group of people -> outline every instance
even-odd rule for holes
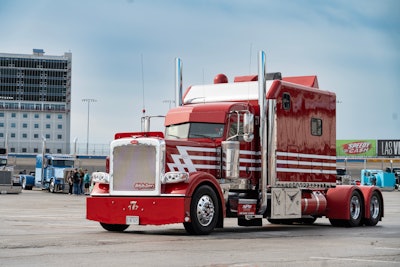
[[[90,192],[90,185],[91,179],[90,174],[89,174],[87,169],[84,170],[75,168],[72,172],[71,170],[69,177],[68,175],[69,193],[69,194],[80,195],[84,194],[89,196]]]

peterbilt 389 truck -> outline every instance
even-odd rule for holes
[[[69,185],[68,184],[66,175],[74,168],[75,157],[70,155],[58,154],[36,154],[35,179],[35,186],[44,190],[47,190],[52,193],[59,192],[68,192]]]
[[[317,76],[284,77],[279,73],[266,73],[266,57],[264,51],[259,52],[258,75],[236,77],[231,83],[225,75],[216,75],[213,84],[192,85],[182,94],[182,60],[176,59],[176,106],[168,111],[165,118],[165,132],[123,132],[115,134],[115,140],[111,141],[108,168],[108,172],[94,173],[93,178],[96,182],[91,194],[87,199],[87,219],[99,222],[104,229],[111,231],[123,231],[130,225],[157,225],[181,223],[189,234],[209,234],[216,228],[222,228],[226,217],[236,217],[240,226],[261,226],[265,217],[271,224],[313,224],[318,217],[326,216],[333,226],[347,226],[376,225],[383,217],[384,206],[381,192],[376,186],[336,185],[336,97],[334,93],[319,89]]]

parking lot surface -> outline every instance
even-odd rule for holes
[[[262,227],[238,227],[235,219],[226,219],[224,229],[217,229],[210,236],[188,236],[181,224],[161,226],[131,226],[123,233],[106,232],[97,222],[85,220],[85,196],[77,196],[65,194],[53,194],[38,190],[23,190],[22,194],[10,194],[0,195],[0,266],[177,266],[354,266],[400,266],[400,191],[384,192],[385,209],[383,221],[374,227],[339,228],[331,226],[326,218],[319,218],[314,225],[271,225],[264,219]]]

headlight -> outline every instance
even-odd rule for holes
[[[187,182],[188,178],[189,178],[189,174],[186,172],[169,172],[165,174],[164,175],[162,179],[162,183],[164,184],[168,183],[172,183]]]
[[[95,183],[103,183],[108,184],[109,182],[109,174],[105,172],[95,172],[93,173],[92,174],[92,181]]]

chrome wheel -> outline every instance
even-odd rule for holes
[[[350,213],[351,219],[356,220],[360,217],[361,209],[361,202],[359,197],[355,195],[353,195],[350,202]]]
[[[207,185],[201,185],[193,194],[190,206],[190,221],[182,223],[189,234],[200,235],[205,235],[211,233],[216,226],[220,217],[220,204],[219,199],[216,193],[213,188]]]
[[[207,195],[203,195],[199,200],[197,206],[197,210],[196,215],[197,213],[197,218],[201,226],[208,226],[212,221],[214,217],[215,210],[214,205],[214,203],[211,197]]]
[[[55,191],[55,183],[54,179],[51,179],[49,186],[49,191],[52,193],[56,192]]]
[[[375,195],[373,195],[370,202],[370,209],[371,219],[375,219],[379,217],[380,213],[380,202],[377,196]]]
[[[360,192],[356,190],[352,192],[349,204],[349,212],[350,218],[345,223],[346,226],[353,227],[358,226],[362,224],[364,205]]]
[[[370,212],[369,217],[364,219],[364,221],[365,225],[370,226],[374,226],[381,220],[383,212],[383,200],[380,194],[376,191],[374,191],[369,201],[369,210]]]

